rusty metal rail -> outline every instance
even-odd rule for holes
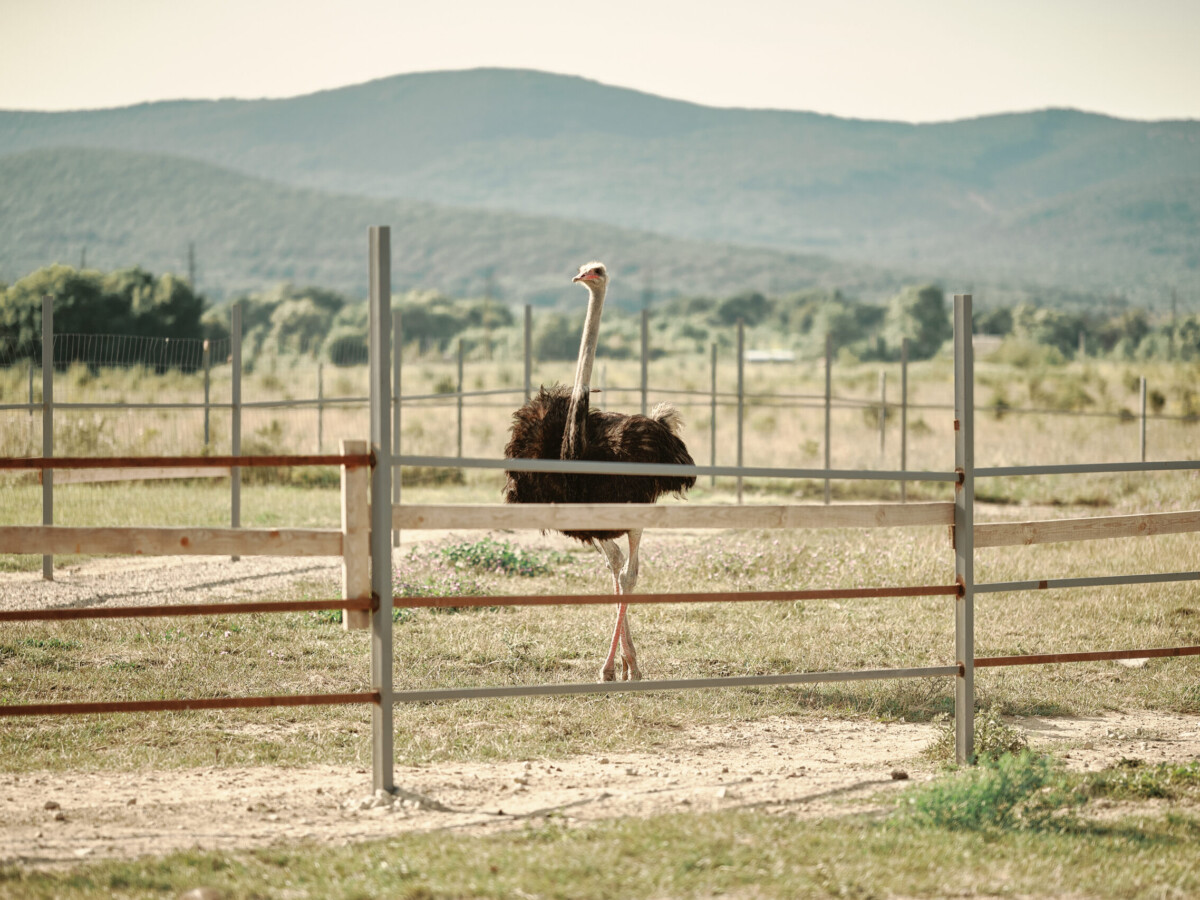
[[[62,457],[0,458],[0,470],[91,469],[116,468],[135,468],[246,467],[343,466],[375,466],[374,454],[339,455],[334,453],[313,455],[154,457]]]
[[[630,594],[620,598],[632,605],[674,603],[695,603],[859,599],[931,596],[959,596],[961,585],[933,585],[874,588],[823,589],[785,591]],[[395,596],[392,605],[400,608],[469,608],[519,606],[584,605],[613,604],[617,597],[612,594],[584,595],[505,595],[440,597],[418,596]]]
[[[974,664],[976,668],[982,668],[1063,663],[1112,660],[1179,657],[1200,655],[1200,646],[1107,651],[1075,652],[997,657],[976,658]]]
[[[139,712],[207,710],[376,703],[380,702],[380,692],[255,696],[249,697],[175,699],[169,700],[26,704],[22,705],[0,705],[0,718],[45,715],[73,715]]]

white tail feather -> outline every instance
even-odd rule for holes
[[[674,434],[678,434],[683,429],[683,419],[677,408],[672,403],[663,401],[657,404],[651,412],[650,417],[658,421]]]

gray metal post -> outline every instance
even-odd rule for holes
[[[710,465],[716,467],[717,419],[717,345],[714,341],[711,346],[710,429]],[[716,476],[710,476],[710,485],[715,487]]]
[[[206,450],[210,443],[210,400],[211,378],[211,348],[210,343],[207,339],[202,343],[203,351],[202,356],[204,373],[203,378],[204,400],[204,443]]]
[[[831,376],[832,354],[832,334],[827,334],[825,340],[825,376],[824,399],[824,466],[827,471],[831,468]],[[830,479],[826,478],[824,484],[824,503],[827,505],[831,503],[831,484]]]
[[[532,308],[530,304],[526,304],[524,310],[524,394],[526,404],[531,398],[532,390]]]
[[[457,392],[456,403],[457,413],[456,436],[456,454],[459,459],[463,456],[463,401],[464,379],[464,340],[460,338],[457,343]]]
[[[1140,461],[1146,461],[1146,439],[1147,417],[1147,381],[1144,376],[1140,378]]]
[[[242,302],[236,302],[232,308],[231,333],[231,354],[232,358],[231,387],[231,455],[238,456],[241,452],[242,407]],[[235,528],[240,527],[241,495],[241,467],[235,466],[231,468],[231,527]],[[236,562],[240,557],[235,555],[230,558]]]
[[[744,463],[743,447],[744,427],[744,320],[740,317],[737,322],[737,401],[738,405],[737,414],[737,465],[740,469]],[[739,474],[737,478],[737,501],[740,505],[743,501],[743,477]]]
[[[53,391],[54,357],[53,298],[47,294],[42,301],[42,456],[49,459],[54,456]],[[53,504],[53,488],[54,474],[53,469],[44,469],[42,485],[42,523],[47,526],[54,525]],[[43,579],[53,581],[53,555],[43,555]]]
[[[900,464],[901,471],[907,471],[907,416],[908,394],[908,357],[909,345],[908,338],[903,338],[901,346],[901,410],[900,439],[901,443]],[[900,488],[901,503],[907,501],[906,481],[901,481]]]
[[[324,405],[323,401],[324,397],[323,382],[323,363],[318,362],[317,369],[317,453],[320,454],[323,448],[323,431]]]
[[[879,414],[879,449],[880,457],[883,458],[885,454],[885,432],[887,412],[886,393],[886,372],[882,371],[879,374],[880,407]]]
[[[392,678],[392,620],[393,602],[391,525],[391,483],[392,467],[390,415],[390,310],[391,274],[390,227],[373,225],[369,230],[369,280],[370,284],[369,339],[370,379],[370,441],[376,458],[371,477],[371,529],[370,538],[372,595],[378,601],[371,618],[371,688],[379,694],[379,703],[372,705],[372,782],[374,790],[394,791],[393,685]]]
[[[392,412],[392,448],[396,456],[401,455],[401,407],[402,385],[402,325],[401,312],[396,308],[392,313],[393,383]],[[391,473],[392,483],[392,503],[397,506],[400,502],[400,494],[401,480],[399,467],[394,467]],[[392,533],[393,547],[400,547],[400,531],[395,529]]]
[[[954,296],[955,386],[955,465],[962,481],[956,486],[954,542],[956,579],[961,591],[955,602],[955,656],[960,670],[955,683],[955,758],[960,765],[974,761],[974,629],[973,623],[974,581],[974,394],[972,327],[972,295],[963,294]]]
[[[641,415],[646,416],[648,409],[648,367],[649,345],[649,326],[648,322],[649,310],[643,308],[641,320]]]

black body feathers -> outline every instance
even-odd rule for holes
[[[579,448],[578,455],[564,456],[564,433],[567,427],[572,390],[563,384],[541,389],[528,403],[514,412],[510,440],[505,449],[506,459],[552,459],[575,458],[580,460],[694,465],[683,441],[675,433],[680,419],[672,407],[658,407],[651,416],[629,415],[590,410],[588,394],[582,395],[578,415],[584,427],[583,434],[569,444]],[[625,476],[520,472],[507,471],[503,497],[509,503],[652,503],[665,494],[681,495],[695,484],[694,476]],[[615,538],[628,532],[624,531],[568,531],[563,533],[584,542]]]

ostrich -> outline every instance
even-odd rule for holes
[[[506,458],[611,461],[648,463],[695,464],[678,434],[683,422],[672,404],[659,404],[649,416],[620,414],[589,409],[590,382],[597,346],[600,320],[609,279],[605,266],[598,261],[583,265],[572,281],[587,287],[589,298],[574,384],[571,388],[558,384],[542,389],[524,406],[514,412],[510,440],[505,449]],[[503,497],[506,503],[652,503],[665,493],[680,496],[696,482],[693,476],[632,476],[519,472],[507,471]],[[564,531],[564,535],[599,548],[612,572],[615,594],[622,596],[632,593],[637,583],[641,529]],[[641,679],[627,617],[627,601],[618,600],[616,624],[606,659],[600,671],[600,681],[615,681],[617,650],[621,648],[622,680]],[[628,539],[628,560],[616,542],[624,534]]]

